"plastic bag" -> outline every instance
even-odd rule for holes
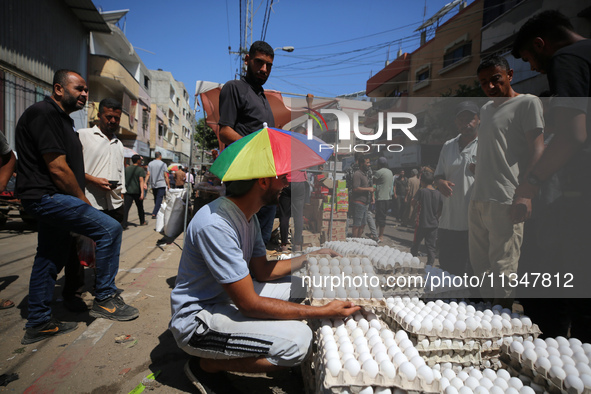
[[[85,236],[79,235],[77,242],[77,251],[79,260],[81,265],[92,268],[96,267],[95,266],[95,254],[96,246],[95,242],[91,239]]]
[[[184,226],[184,221],[185,203],[184,198],[186,194],[184,189],[168,189],[166,196],[166,205],[167,205],[164,216],[164,225],[163,234],[168,237],[175,238],[183,232]]]
[[[163,201],[157,214],[156,217],[155,231],[159,233],[163,231],[164,227],[164,223],[165,213],[167,205],[165,201]]]

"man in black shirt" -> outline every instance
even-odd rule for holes
[[[246,74],[239,80],[233,80],[226,83],[220,93],[219,103],[220,119],[220,131],[219,138],[224,144],[228,145],[239,139],[263,128],[265,122],[268,127],[275,127],[273,112],[264,93],[263,86],[269,76],[273,65],[274,53],[273,48],[264,41],[256,41],[251,46],[248,54],[245,58],[245,63],[247,67]],[[257,215],[260,224],[263,241],[269,243],[276,211],[276,205],[269,205],[261,208]]]
[[[591,140],[591,40],[575,33],[570,20],[558,11],[549,10],[534,16],[523,25],[517,34],[512,51],[513,56],[530,63],[531,69],[547,75],[551,92],[553,96],[547,112],[552,120],[554,135],[540,159],[516,190],[515,196],[529,198],[536,196],[542,183],[558,172],[561,196],[549,205],[538,219],[541,237],[538,241],[543,261],[535,261],[535,271],[547,270],[561,278],[572,274],[571,287],[561,292],[567,297],[587,297],[562,299],[553,296],[545,289],[541,289],[550,299],[539,300],[526,314],[535,315],[536,321],[546,336],[566,336],[570,325],[570,334],[584,342],[591,342],[591,314],[589,286],[587,282],[589,275],[588,261],[591,249],[588,236],[591,219]],[[554,291],[562,285],[553,283]]]
[[[103,317],[115,320],[129,320],[138,316],[138,310],[125,304],[119,295],[114,281],[118,270],[122,229],[119,223],[91,206],[84,193],[85,175],[82,148],[79,138],[69,114],[84,107],[88,94],[86,83],[78,73],[70,70],[58,70],[54,75],[52,96],[29,107],[19,119],[16,129],[16,145],[19,158],[17,165],[17,193],[26,211],[37,219],[39,224],[37,253],[33,265],[29,287],[29,315],[22,344],[28,344],[77,329],[77,323],[63,323],[52,317],[50,306],[57,275],[67,260],[71,241],[70,231],[92,238],[96,244],[96,296],[90,315],[97,317]]]

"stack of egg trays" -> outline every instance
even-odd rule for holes
[[[549,372],[539,367],[534,366],[532,362],[516,352],[512,352],[510,348],[510,343],[504,343],[501,347],[502,354],[501,359],[506,365],[506,367],[512,374],[519,375],[517,374],[524,375],[532,379],[532,382],[543,387],[550,393],[571,393],[571,391],[566,388],[562,379],[550,376]],[[582,394],[587,394],[591,393],[591,391],[586,387]]]
[[[480,327],[473,331],[469,329],[462,333],[458,333],[444,329],[441,333],[436,333],[432,331],[427,331],[422,328],[416,333],[411,325],[397,319],[396,315],[388,308],[378,309],[381,314],[382,320],[389,324],[392,328],[397,329],[400,327],[415,337],[417,341],[424,339],[434,340],[438,338],[443,339],[452,339],[467,340],[471,339],[480,342],[481,344],[485,341],[490,340],[495,341],[505,336],[524,336],[522,337],[532,336],[535,340],[541,332],[537,325],[533,324],[531,328],[523,327],[519,329],[503,330],[502,332],[494,333],[485,331]]]
[[[316,340],[317,350],[313,357],[314,363],[317,393],[340,393],[339,387],[348,387],[355,386],[360,388],[368,386],[377,387],[399,388],[411,392],[413,391],[425,393],[440,393],[439,381],[435,378],[432,383],[428,384],[420,379],[418,375],[412,382],[403,377],[398,372],[393,380],[379,372],[375,379],[368,376],[362,368],[358,375],[354,377],[343,367],[338,376],[334,377],[328,370],[324,363],[324,356],[325,352],[323,346],[322,335],[318,324],[314,332]],[[389,328],[386,324],[377,317],[383,328]]]
[[[449,362],[455,365],[461,365],[465,367],[479,365],[481,365],[481,347],[479,341],[471,341],[468,343],[461,341],[454,340],[451,345],[444,341],[439,345],[434,342],[429,342],[428,348],[423,346],[423,341],[419,342],[415,345],[419,353],[430,367],[436,364]]]
[[[345,301],[352,301],[356,305],[369,308],[382,308],[386,306],[385,297],[379,299],[373,298],[346,298]],[[311,306],[324,306],[335,299],[329,298],[313,298],[313,288],[308,286],[307,291],[307,297]],[[318,259],[323,258],[332,259],[331,255],[325,254],[319,254],[314,256],[312,256]],[[347,255],[342,257],[352,258],[354,257],[363,258],[368,256],[354,255]],[[305,271],[307,275],[311,276],[311,273],[306,269]]]
[[[392,275],[396,276],[403,275],[411,276],[418,275],[423,276],[426,274],[425,269],[425,263],[421,262],[421,265],[418,267],[412,267],[404,265],[397,264],[392,268],[383,268],[379,266],[374,262],[373,262],[376,272],[381,274],[388,275]]]

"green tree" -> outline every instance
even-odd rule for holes
[[[194,138],[201,148],[207,150],[218,148],[218,140],[214,132],[206,123],[205,118],[201,118],[196,124]]]

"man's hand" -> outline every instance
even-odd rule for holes
[[[531,213],[532,209],[531,204],[531,199],[523,197],[516,196],[511,207],[510,215],[511,221],[515,224],[523,222],[527,220],[531,217]]]
[[[309,253],[312,254],[328,254],[332,257],[342,257],[342,255],[335,251],[331,249],[327,248],[325,248]]]
[[[108,191],[112,190],[109,182],[108,179],[104,178],[95,177],[88,174],[86,174],[85,179],[86,177],[86,181],[91,183],[103,190]]]
[[[320,308],[326,309],[322,313],[326,313],[326,317],[339,317],[344,318],[349,316],[362,308],[356,305],[350,301],[334,300]]]
[[[450,197],[453,193],[453,187],[456,185],[452,182],[444,179],[440,179],[439,182],[438,186],[438,190],[446,197]]]

